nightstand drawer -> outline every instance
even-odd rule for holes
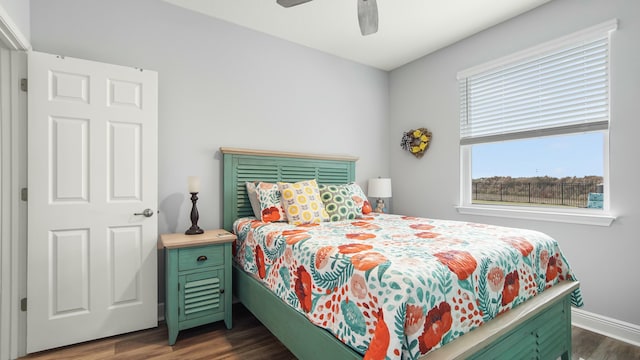
[[[224,246],[202,246],[200,247],[182,248],[178,250],[178,265],[179,271],[196,269],[224,264]]]

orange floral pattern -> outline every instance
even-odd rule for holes
[[[430,224],[423,224],[420,223],[416,224],[411,224],[408,226],[412,229],[417,230],[430,230],[434,228],[434,226]]]
[[[280,213],[282,212],[276,207],[270,207],[263,210],[262,211],[262,221],[265,222],[275,222],[280,221],[281,217]]]
[[[532,244],[528,242],[525,238],[521,237],[504,237],[500,240],[502,240],[508,243],[517,249],[521,252],[522,256],[528,256],[533,250],[534,249]]]
[[[547,282],[555,280],[558,275],[558,268],[556,264],[557,261],[555,256],[551,256],[548,260],[545,276]]]
[[[423,325],[425,320],[423,308],[412,304],[408,304],[406,310],[405,327],[405,332],[408,336],[414,334],[423,329]]]
[[[379,265],[388,261],[386,257],[380,253],[376,252],[363,252],[355,254],[351,257],[351,261],[355,268],[362,271],[366,271],[371,269]]]
[[[300,224],[295,227],[301,228],[302,226],[302,228],[315,227],[319,226],[319,224],[317,223],[310,223],[306,224]]]
[[[453,322],[451,314],[451,306],[446,302],[442,302],[436,307],[435,307],[428,312],[424,325],[424,330],[419,339],[420,353],[426,353],[439,344],[442,338],[451,328],[452,322]]]
[[[304,315],[314,324],[327,330],[354,349],[361,349],[363,358],[397,360],[405,358],[417,358],[434,350],[481,325],[562,280],[575,278],[555,240],[541,233],[488,225],[383,214],[375,214],[352,221],[340,221],[301,226],[294,226],[284,222],[264,222],[239,219],[233,226],[237,237],[234,261],[288,304]]]
[[[477,266],[477,261],[469,252],[456,250],[451,250],[447,252],[434,253],[434,256],[442,263],[447,266],[450,270],[456,274],[459,280],[465,280],[474,272]]]
[[[377,320],[377,323],[373,335],[373,337],[368,349],[365,354],[363,360],[385,360],[387,352],[390,342],[390,337],[389,330],[384,320],[382,309],[378,309],[374,314]]]
[[[285,238],[286,242],[288,245],[292,245],[304,240],[309,239],[311,236],[305,231],[307,230],[299,230],[295,229],[297,230],[286,230],[282,232],[282,234]]]
[[[414,235],[418,237],[419,238],[424,238],[422,239],[429,238],[435,238],[439,236],[440,234],[432,232],[421,232]]]
[[[330,254],[335,251],[335,247],[331,246],[324,246],[319,249],[316,253],[316,257],[315,264],[316,268],[319,269],[324,268],[328,263]]]
[[[488,282],[490,287],[492,291],[497,292],[504,288],[505,278],[504,271],[498,267],[493,267],[487,275]]]
[[[366,298],[368,291],[366,281],[362,275],[358,274],[354,274],[352,277],[350,282],[352,294],[357,298],[362,300]]]
[[[354,243],[350,243],[352,244],[347,244],[338,246],[339,252],[342,254],[351,254],[373,249],[373,246],[368,244]]]
[[[256,254],[256,265],[258,270],[258,274],[261,279],[264,279],[266,275],[266,267],[264,257],[264,253],[261,247],[258,245],[255,250]]]
[[[352,222],[351,225],[365,229],[370,230],[376,230],[380,229],[380,227],[368,221],[354,221],[356,222]]]
[[[363,240],[365,240],[372,239],[376,237],[374,234],[366,233],[349,233],[344,236],[348,239]]]
[[[311,278],[309,274],[303,266],[297,268],[296,274],[297,276],[295,280],[295,292],[300,302],[300,306],[304,312],[308,313],[311,311],[312,301],[312,297],[311,290],[312,286],[311,282]]]
[[[514,271],[506,275],[504,282],[504,287],[502,293],[502,307],[510,303],[518,296],[520,288],[520,284],[519,280],[518,271]]]

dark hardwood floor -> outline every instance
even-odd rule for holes
[[[156,328],[84,343],[28,355],[21,359],[37,359],[41,360],[60,359],[168,359],[192,360],[205,359],[240,359],[245,360],[260,359],[287,360],[296,358],[249,312],[240,304],[233,304],[233,330],[227,330],[223,322],[219,322],[181,331],[174,346],[167,346],[167,330],[164,324]],[[640,348],[607,337],[574,327],[572,335],[573,347],[573,360],[640,360]]]
[[[159,327],[70,346],[31,354],[20,359],[56,360],[61,359],[154,359],[163,360],[176,359],[185,360],[236,359],[240,360],[263,359],[285,360],[296,359],[245,307],[238,303],[233,305],[233,329],[228,331],[222,321],[186,330],[180,331],[177,341],[174,346],[168,346],[168,335],[166,326],[163,322]]]

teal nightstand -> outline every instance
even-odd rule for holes
[[[172,234],[164,234],[160,236],[160,244],[165,250],[165,271],[166,283],[165,318],[169,334],[169,345],[175,344],[179,331],[215,321],[224,320],[226,327],[231,330],[232,324],[232,284],[231,267],[232,257],[231,246],[236,236],[222,229],[206,231],[198,235]]]

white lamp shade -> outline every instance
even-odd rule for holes
[[[379,198],[388,198],[392,197],[392,193],[391,178],[375,178],[373,179],[369,179],[368,184],[368,197]]]

